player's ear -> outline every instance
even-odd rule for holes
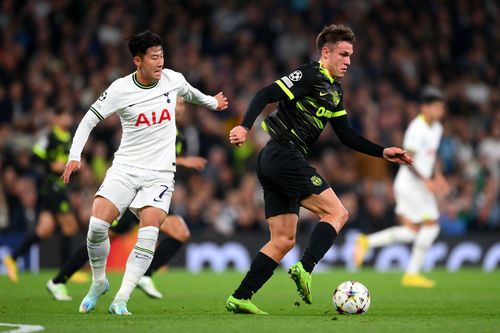
[[[136,66],[140,66],[142,62],[142,58],[138,56],[134,56],[133,59],[133,61]]]

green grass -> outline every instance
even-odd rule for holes
[[[313,305],[294,305],[299,299],[292,282],[283,271],[278,271],[253,299],[254,303],[263,310],[269,312],[269,316],[236,315],[226,312],[224,305],[227,297],[237,286],[244,274],[233,272],[219,274],[209,273],[191,274],[178,270],[155,275],[156,286],[166,295],[164,300],[151,300],[138,290],[133,292],[128,308],[134,316],[119,317],[108,314],[107,309],[120,284],[122,274],[110,274],[111,290],[100,301],[96,310],[86,315],[78,313],[79,303],[87,291],[88,285],[68,284],[70,292],[74,299],[70,302],[55,302],[45,289],[45,283],[52,275],[53,271],[45,271],[37,275],[23,274],[18,285],[11,284],[4,275],[0,277],[0,323],[43,325],[47,332],[199,332],[340,332],[427,332],[497,332],[500,325],[500,271],[485,274],[478,270],[463,270],[457,273],[450,273],[439,270],[434,271],[428,275],[437,281],[438,285],[435,289],[410,289],[399,286],[400,273],[378,273],[370,270],[354,273],[337,270],[326,273],[313,274]],[[371,308],[365,315],[338,315],[332,307],[331,294],[339,282],[354,278],[365,284],[371,292]],[[9,331],[7,327],[0,326],[0,332]]]

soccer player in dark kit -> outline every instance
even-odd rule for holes
[[[316,264],[321,260],[348,219],[348,213],[330,186],[316,170],[306,160],[307,152],[329,122],[342,143],[354,150],[400,164],[411,164],[412,160],[404,150],[396,147],[385,148],[366,139],[355,132],[349,122],[346,109],[343,105],[343,90],[339,81],[345,74],[350,63],[355,37],[351,29],[343,25],[330,25],[318,34],[316,42],[320,56],[319,60],[305,64],[298,69],[260,90],[251,101],[241,124],[230,131],[230,142],[238,146],[245,142],[247,133],[257,117],[268,103],[279,102],[278,109],[265,119],[262,125],[272,138],[258,155],[256,172],[264,191],[265,213],[270,231],[270,240],[255,257],[248,272],[235,292],[227,300],[226,309],[235,313],[267,314],[252,303],[251,298],[272,275],[279,262],[294,245],[300,205],[317,215],[321,220],[315,227],[301,260],[290,267],[288,272],[295,283],[302,298],[307,304],[312,304],[311,285],[311,274]]]

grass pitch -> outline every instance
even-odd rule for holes
[[[268,283],[253,298],[254,303],[271,315],[265,316],[237,315],[227,312],[224,306],[227,297],[237,286],[244,274],[235,272],[190,274],[180,269],[158,274],[154,277],[157,286],[164,294],[164,300],[149,299],[139,290],[135,290],[127,307],[134,315],[121,317],[108,314],[107,309],[120,284],[122,274],[110,273],[111,292],[102,297],[95,310],[89,314],[78,314],[78,306],[90,285],[67,284],[74,301],[60,302],[54,301],[45,289],[46,282],[53,275],[54,271],[44,271],[38,275],[22,274],[18,285],[10,283],[5,276],[0,276],[0,332],[13,330],[1,323],[33,325],[42,325],[46,332],[201,332],[341,332],[440,332],[500,332],[500,271],[485,273],[478,270],[467,269],[453,274],[439,270],[427,274],[439,284],[433,289],[411,289],[400,286],[400,273],[378,273],[368,269],[356,273],[337,270],[313,275],[313,305],[307,305],[301,302],[293,283],[283,270],[277,271]],[[334,289],[341,282],[350,279],[360,280],[371,291],[371,307],[365,315],[338,315],[333,308],[331,298]]]

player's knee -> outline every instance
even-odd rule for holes
[[[349,218],[349,214],[347,210],[342,206],[335,208],[330,211],[326,215],[322,220],[334,223],[340,227],[342,227],[348,222]]]
[[[272,240],[276,248],[281,251],[281,252],[286,253],[292,249],[295,244],[295,238],[294,236],[290,236],[282,235],[284,236],[279,236]]]
[[[189,229],[186,227],[180,231],[180,232],[178,236],[178,240],[181,242],[186,243],[189,239],[191,235]]]
[[[108,237],[108,229],[109,231],[110,224],[105,221],[99,219],[92,216],[89,223],[89,227],[87,235],[87,239],[92,242],[99,242]]]
[[[54,233],[55,229],[55,225],[51,224],[47,224],[45,225],[40,227],[40,226],[36,229],[36,233],[39,239],[45,239],[49,237]]]

